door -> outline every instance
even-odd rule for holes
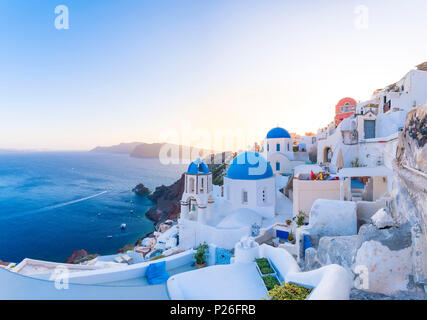
[[[216,248],[215,251],[215,262],[217,265],[222,264],[230,264],[230,260],[232,256],[232,254],[229,250],[222,248]]]
[[[364,123],[364,127],[365,139],[375,138],[375,120],[365,120]]]

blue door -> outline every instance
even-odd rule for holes
[[[375,138],[375,120],[365,120],[364,123],[364,127],[365,139]]]
[[[280,162],[276,162],[276,171],[280,171]]]
[[[232,254],[229,250],[222,248],[216,248],[215,253],[215,263],[218,264],[230,264],[230,260],[232,256]]]

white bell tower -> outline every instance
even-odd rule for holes
[[[180,218],[187,220],[195,220],[201,223],[207,223],[209,211],[209,204],[214,202],[212,194],[213,190],[212,181],[212,174],[206,164],[198,158],[198,159],[190,164],[186,173],[185,174],[185,185],[183,195],[181,201],[181,213]]]

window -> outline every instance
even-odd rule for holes
[[[195,191],[194,188],[195,183],[194,178],[190,178],[190,188],[191,192],[194,192]]]
[[[280,171],[280,162],[276,162],[276,171]]]
[[[201,178],[201,183],[200,192],[203,193],[204,191],[204,178]]]
[[[347,105],[345,108],[345,112],[348,112],[349,111],[349,107]]]
[[[267,151],[269,151],[269,144],[267,144]]]
[[[290,146],[288,142],[287,147],[287,151],[290,151]]]
[[[248,192],[244,190],[242,192],[242,204],[247,204],[248,202]]]
[[[276,144],[276,151],[280,151],[280,144],[278,144],[280,143]]]
[[[344,111],[344,107],[342,105],[340,108],[340,112],[343,112]]]

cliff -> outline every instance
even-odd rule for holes
[[[65,261],[65,263],[76,264],[82,263],[82,262],[86,261],[91,260],[100,255],[96,254],[89,254],[86,250],[82,249],[81,249],[73,252],[70,257],[68,257]]]
[[[145,143],[140,143],[130,152],[130,156],[132,157],[141,158],[158,158],[160,153],[160,150],[164,144],[165,143],[155,143],[151,144]]]
[[[200,148],[178,145],[174,144],[160,143],[152,143],[134,142],[129,143],[121,143],[117,145],[109,146],[99,146],[89,151],[92,152],[105,153],[109,153],[128,154],[132,157],[141,158],[159,158],[160,154],[166,157],[173,157],[176,150],[177,150],[177,158],[183,157],[184,158],[188,157],[183,155],[193,155],[197,153],[202,154],[208,154],[212,151],[205,149]],[[174,152],[170,152],[173,150]],[[163,149],[161,148],[166,147]]]
[[[399,135],[396,160],[394,164],[395,182],[393,186],[395,198],[393,214],[397,220],[401,223],[409,222],[413,239],[412,252],[412,263],[414,271],[414,280],[421,287],[427,278],[427,217],[426,213],[427,201],[426,193],[427,177],[427,101],[425,103],[408,112],[404,129]]]
[[[90,152],[107,153],[114,153],[125,154],[129,154],[134,150],[137,145],[142,144],[139,142],[133,142],[129,143],[121,143],[117,145],[109,146],[99,146],[89,151],[92,151]]]
[[[132,189],[132,192],[134,192],[139,195],[147,195],[151,193],[151,190],[146,187],[141,183]]]
[[[147,197],[156,204],[146,212],[146,217],[158,224],[169,219],[176,221],[178,215],[180,211],[180,201],[184,190],[185,180],[184,182],[185,174],[182,174],[179,180],[169,186],[164,186],[164,185],[157,187],[153,193]],[[223,183],[223,177],[226,172],[226,164],[211,164],[213,165],[208,165],[212,173],[213,184],[220,185]]]
[[[163,185],[156,188],[152,194],[147,197],[156,204],[147,211],[145,215],[151,220],[157,224],[165,221],[169,219],[176,220],[179,212],[180,212],[180,202],[184,189],[184,179],[185,175],[183,173],[181,178],[171,185],[167,186]]]

